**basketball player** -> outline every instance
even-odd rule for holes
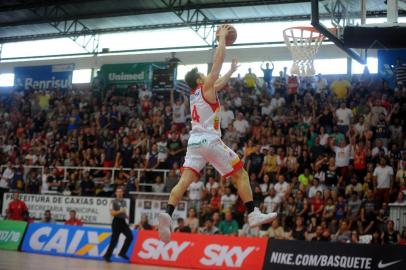
[[[182,198],[187,189],[192,182],[200,178],[200,172],[208,161],[224,177],[230,177],[245,205],[248,212],[248,222],[251,227],[255,227],[272,221],[277,215],[276,213],[262,214],[258,208],[254,208],[253,198],[248,175],[242,163],[237,154],[224,144],[221,139],[220,122],[220,105],[217,94],[228,82],[231,76],[238,66],[235,58],[232,62],[231,68],[223,77],[219,78],[219,74],[225,57],[226,45],[225,46],[226,37],[231,29],[227,24],[220,27],[218,34],[218,46],[214,55],[212,70],[206,77],[195,68],[186,74],[185,80],[192,90],[190,96],[190,101],[192,121],[192,128],[188,142],[187,151],[181,177],[177,185],[172,189],[166,211],[166,213],[160,213],[158,219],[158,228],[160,239],[166,243],[170,241],[172,222],[171,216],[177,204]]]

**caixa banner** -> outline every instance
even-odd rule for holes
[[[36,89],[42,90],[63,89],[70,89],[72,86],[72,79],[74,67],[74,64],[62,64],[58,65],[31,66],[25,67],[14,67],[14,87],[17,89],[22,89],[26,90],[31,88]]]
[[[39,223],[34,223],[29,225],[22,246],[22,251],[33,253],[47,254],[52,255],[78,257],[92,259],[101,259],[108,247],[111,237],[111,229],[90,227],[73,226]],[[117,256],[124,243],[124,237],[120,236],[119,242],[113,253],[112,261],[123,262],[128,262]],[[127,256],[131,257],[131,251],[133,248],[137,235],[137,231],[135,229],[133,232],[134,239],[129,249]]]
[[[271,269],[276,270],[336,270],[340,269],[345,270],[359,269],[376,270],[395,270],[406,269],[406,246],[390,245],[355,244],[320,242],[275,240],[269,239],[263,270]]]
[[[153,231],[140,231],[138,235],[131,259],[131,263],[142,264],[157,265],[173,267],[203,269],[244,269],[257,270],[262,269],[266,247],[267,239],[261,238],[249,238],[226,236],[210,236],[198,234],[174,233],[170,242],[166,244],[159,240],[157,232]]]

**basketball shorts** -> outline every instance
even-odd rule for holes
[[[182,170],[186,168],[190,169],[199,175],[201,171],[206,165],[208,163],[212,165],[223,177],[229,177],[235,172],[243,168],[243,163],[237,154],[226,145],[224,143],[218,136],[211,136],[206,134],[200,135],[194,134],[189,138],[185,160]]]

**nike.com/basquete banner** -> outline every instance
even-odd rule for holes
[[[134,248],[131,260],[132,263],[185,268],[218,270],[219,269],[241,269],[258,270],[262,269],[266,247],[267,239],[263,238],[252,238],[225,236],[212,236],[197,234],[177,233],[173,233],[171,241],[165,244],[158,239],[158,233],[155,231],[140,231]]]
[[[92,259],[101,259],[108,247],[111,237],[111,229],[103,228],[61,225],[42,223],[33,223],[29,225],[22,246],[22,251],[27,252],[63,256],[68,256]],[[128,262],[117,256],[124,243],[124,237],[120,236],[119,242],[113,253],[112,260],[119,262]],[[137,236],[137,230],[132,230],[134,239],[126,255],[130,256]]]
[[[406,247],[397,245],[384,245],[384,246],[368,244],[353,244],[320,242],[294,241],[275,240],[270,239],[268,243],[263,270],[273,269],[274,270],[321,270],[336,270],[340,269],[347,270],[358,269],[375,270],[391,270],[406,269]]]

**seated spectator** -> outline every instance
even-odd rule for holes
[[[43,218],[42,217],[41,222],[46,223],[53,224],[57,223],[56,222],[52,217],[51,211],[49,210],[45,210]]]
[[[263,205],[263,210],[265,213],[278,212],[279,212],[282,201],[280,197],[275,195],[277,194],[276,193],[274,188],[270,188],[272,189],[269,189],[268,195],[269,196],[265,197]]]
[[[317,226],[316,229],[315,234],[311,240],[312,241],[318,241],[325,242],[331,240],[324,234],[323,233],[323,228],[321,226]]]
[[[74,210],[70,210],[69,213],[69,219],[65,221],[65,225],[82,226],[83,224],[81,220],[76,217],[76,211]]]
[[[19,197],[20,193],[16,192],[14,193],[13,194],[13,199],[10,201],[6,211],[6,219],[10,220],[23,221],[28,219],[29,215],[28,209],[24,201],[20,200]]]
[[[163,182],[162,184],[162,179],[160,175],[159,175],[155,177],[155,182],[152,186],[152,192],[159,193],[160,193],[164,192],[165,186]]]
[[[141,217],[140,222],[139,224],[135,225],[135,229],[140,230],[153,230],[154,228],[153,226],[149,224],[149,220],[147,215],[145,214],[144,213]]]
[[[80,194],[83,196],[94,196],[95,194],[95,184],[93,180],[91,178],[89,172],[85,171],[83,173],[83,179],[80,183]]]
[[[295,224],[292,230],[289,235],[289,238],[295,240],[305,240],[306,238],[307,233],[304,225],[304,221],[303,217],[298,216],[297,218],[296,216]]]
[[[231,189],[228,185],[225,189],[225,194],[221,196],[220,208],[223,213],[224,213],[229,209],[233,209],[234,206],[237,200],[237,196],[236,195],[231,193]]]
[[[205,222],[203,227],[200,229],[200,233],[203,234],[211,235],[218,234],[220,233],[219,229],[215,226],[213,224],[213,220],[212,218],[208,218]]]
[[[284,239],[284,231],[282,227],[279,223],[279,219],[277,217],[276,219],[272,221],[271,225],[266,232],[265,236],[266,236],[272,239]]]
[[[401,237],[398,231],[394,230],[394,223],[392,220],[388,220],[386,223],[386,229],[382,234],[382,242],[385,244],[396,244],[400,242],[401,238]]]
[[[339,230],[337,232],[334,237],[336,240],[336,241],[344,243],[349,243],[351,240],[351,232],[348,227],[348,223],[347,222],[343,220],[341,223]]]
[[[322,197],[322,194],[319,190],[317,193],[316,191],[316,195],[311,201],[311,212],[308,214],[311,216],[321,217],[324,209],[325,204],[324,201]]]
[[[191,207],[193,208],[189,208],[186,220],[185,221],[185,225],[190,227],[192,231],[193,232],[197,232],[199,225],[199,220],[197,217],[196,211],[195,208]]]
[[[185,225],[184,219],[182,218],[178,218],[177,221],[178,226],[173,230],[176,232],[191,233],[191,228],[189,226]]]
[[[238,225],[237,221],[233,219],[232,213],[231,210],[226,210],[225,212],[225,216],[224,220],[221,221],[219,225],[219,229],[221,233],[221,234],[228,235],[232,235],[237,236],[238,234]]]

